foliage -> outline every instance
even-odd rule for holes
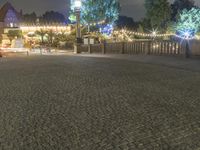
[[[64,15],[58,12],[54,11],[48,11],[46,12],[41,16],[40,17],[36,15],[36,13],[35,12],[28,14],[24,14],[22,17],[22,22],[26,24],[33,24],[37,23],[37,21],[38,19],[38,23],[42,24],[47,23],[65,23],[66,21],[66,19]]]
[[[175,0],[173,4],[171,5],[172,11],[172,20],[175,21],[177,20],[177,17],[179,13],[180,12],[185,9],[189,10],[194,7],[195,7],[195,3],[194,0]]]
[[[44,44],[44,37],[47,33],[47,31],[45,30],[41,30],[43,29],[36,31],[36,34],[40,36],[41,38],[41,44]]]
[[[117,22],[115,22],[117,27],[120,28],[124,28],[124,27],[128,28],[132,29],[130,28],[134,28],[138,25],[137,24],[133,19],[133,18],[125,16],[119,16],[119,18],[115,21]]]
[[[65,23],[66,20],[64,15],[58,12],[52,11],[46,11],[48,12],[44,12],[46,13],[41,16],[43,17],[40,17],[40,20],[43,22],[49,23],[50,22],[61,23]]]
[[[171,16],[170,13],[171,15],[171,10],[170,5],[168,1],[169,0],[145,0],[146,15],[146,19],[150,21],[151,27],[152,28],[157,28],[161,30],[166,29],[167,27],[167,23],[168,25]]]
[[[48,35],[48,40],[49,44],[53,45],[51,44],[53,44],[53,40],[56,35],[54,31],[53,30],[49,30],[45,33]]]
[[[55,39],[53,41],[53,46],[58,47],[60,46],[60,43],[74,43],[76,37],[74,33],[73,35],[73,33],[69,35],[67,34],[63,31],[61,32],[60,33],[55,35]]]
[[[69,18],[67,19],[69,19],[71,23],[75,23],[76,22],[76,18],[75,14],[71,12]]]
[[[137,32],[142,33],[144,33],[144,30],[142,25],[140,23],[139,26],[137,30]]]
[[[81,15],[82,23],[85,24],[97,23],[103,20],[107,21],[105,22],[108,23],[112,23],[117,20],[117,19],[119,15],[120,6],[119,5],[119,1],[117,0],[83,0],[82,3]],[[73,15],[71,15],[72,20],[74,19]],[[73,5],[72,8],[73,9],[74,9]]]
[[[167,33],[175,33],[176,31],[176,24],[175,24],[172,22],[170,22],[167,28]]]
[[[17,38],[22,37],[22,31],[20,30],[9,30],[7,34],[7,36],[8,36],[10,40],[13,40],[16,36]]]
[[[108,36],[112,34],[113,30],[113,25],[112,24],[108,24],[103,26],[99,29],[101,29],[101,33]]]
[[[179,34],[185,32],[183,33],[188,32],[189,32],[189,33],[194,35],[195,34],[199,31],[200,25],[200,9],[196,8],[192,8],[191,10],[184,9],[181,13],[179,17],[178,24],[177,22],[176,30]]]
[[[24,14],[22,17],[24,23],[28,24],[32,24],[36,22],[37,18],[37,16],[35,12],[34,12],[30,14]]]

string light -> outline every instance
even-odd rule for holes
[[[90,26],[94,26],[98,25],[103,24],[107,21],[103,20],[98,22],[89,23]]]
[[[153,38],[158,37],[165,37],[174,36],[178,38],[189,40],[195,39],[199,39],[198,38],[197,36],[191,36],[191,34],[186,32],[185,32],[183,36],[178,35],[174,33],[161,34],[157,34],[157,32],[155,31],[151,31],[153,32],[149,34],[147,33],[142,33],[138,32],[130,31],[123,29],[121,30],[112,32],[114,33],[112,34],[123,34],[127,37],[129,33],[129,35],[133,35],[145,37],[155,37]],[[129,39],[130,41],[130,38]]]
[[[114,31],[114,34],[123,33],[135,35],[139,36],[148,37],[164,37],[165,35],[165,37],[169,36],[173,36],[175,34],[169,33],[171,34],[158,34],[155,32],[150,34],[137,32],[130,31],[122,29],[121,31]]]

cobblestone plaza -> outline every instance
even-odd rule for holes
[[[200,150],[200,71],[187,69],[132,61],[124,59],[103,58],[75,56],[29,56],[31,57],[11,58],[4,58],[0,59],[0,143],[0,149],[5,150]]]

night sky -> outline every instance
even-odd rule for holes
[[[66,14],[68,13],[67,9],[68,10],[70,6],[69,0],[0,0],[0,6],[4,4],[6,1],[10,1],[18,10],[22,9],[24,12],[24,13],[28,12],[32,12],[34,11],[38,14],[40,14],[47,10],[54,10],[64,13],[62,14]],[[144,0],[120,0],[122,8],[121,13],[121,15],[124,15],[132,17],[136,20],[140,19],[144,16],[145,12],[145,10],[143,6],[144,2]],[[196,0],[196,5],[197,3],[200,7],[200,0]],[[172,1],[174,0],[169,0]]]

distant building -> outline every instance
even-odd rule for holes
[[[39,18],[37,18],[29,21],[33,22],[31,24],[27,24],[23,14],[22,15],[22,11],[18,12],[12,5],[11,3],[7,2],[0,8],[0,41],[1,45],[0,46],[6,43],[6,45],[9,45],[10,43],[8,36],[9,31],[12,30],[18,30],[22,31],[23,35],[26,35],[30,33],[35,33],[36,31],[45,30],[51,30],[58,33],[58,32],[62,32],[64,31],[69,34],[70,32],[71,34],[71,26],[68,26],[64,23],[60,21],[61,22],[53,22],[51,18],[48,21],[48,17],[46,17],[47,19],[45,23],[41,22],[40,22]],[[54,16],[55,14],[58,16],[59,16],[55,11]],[[50,16],[53,11],[50,12]],[[57,20],[60,18],[56,18]]]
[[[0,10],[0,28],[15,28],[19,27],[20,23],[20,20],[21,16],[19,12],[17,12],[15,8],[8,2],[4,4]]]
[[[10,41],[7,35],[7,34],[9,31],[10,30],[22,30],[19,28],[20,24],[20,20],[21,16],[19,12],[17,12],[15,8],[8,2],[6,3],[1,7],[0,12],[0,42],[2,46],[5,45],[9,45],[10,43]]]

